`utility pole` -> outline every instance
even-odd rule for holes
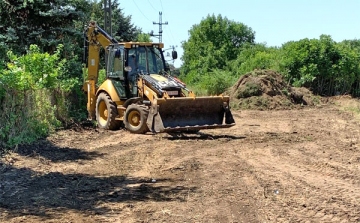
[[[111,36],[112,36],[112,27],[111,20],[112,16],[111,9],[111,0],[104,0],[104,27],[106,32]]]
[[[112,19],[111,0],[104,0],[104,26],[105,32],[107,32],[111,37],[112,35],[112,26],[111,21]],[[107,58],[107,54],[105,51],[105,70],[107,70],[108,59]]]
[[[153,30],[150,34],[150,36],[155,36],[159,37],[159,41],[161,44],[162,40],[162,33],[163,33],[162,29],[162,25],[168,25],[168,24],[167,20],[165,23],[162,23],[162,12],[159,12],[159,21],[158,23],[154,22],[152,23],[155,25],[159,25],[159,33],[157,34],[153,34]]]

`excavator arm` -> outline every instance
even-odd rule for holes
[[[193,92],[186,88],[185,84],[165,72],[166,68],[162,49],[163,43],[128,42],[119,43],[93,22],[89,23],[85,33],[88,75],[83,87],[88,96],[87,109],[91,119],[96,119],[100,128],[111,129],[117,129],[121,121],[128,130],[133,133],[144,133],[148,132],[197,131],[202,129],[227,128],[235,125],[229,106],[229,96],[211,96],[197,97]],[[107,55],[107,80],[97,89],[101,48],[104,48]],[[120,64],[119,69],[115,64],[116,59]]]
[[[110,36],[103,30],[97,26],[95,22],[90,22],[85,31],[85,35],[86,47],[84,47],[86,57],[86,61],[88,70],[87,80],[84,82],[83,89],[87,94],[87,98],[88,100],[87,105],[87,109],[90,117],[88,118],[95,119],[96,99],[96,85],[98,80],[100,59],[100,49],[103,48],[107,51],[107,49],[110,44],[114,44],[119,43],[115,39]]]

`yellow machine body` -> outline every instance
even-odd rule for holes
[[[229,106],[229,96],[212,96],[198,97],[176,78],[168,74],[162,48],[163,43],[151,43],[133,42],[119,43],[100,28],[92,21],[86,29],[86,45],[88,75],[83,87],[88,96],[87,106],[89,117],[98,121],[99,127],[107,129],[117,129],[122,121],[129,131],[135,133],[158,132],[189,131],[197,131],[202,129],[219,128],[227,128],[235,125]],[[105,50],[107,56],[107,79],[97,87],[101,47]]]

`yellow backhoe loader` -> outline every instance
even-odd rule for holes
[[[150,131],[156,133],[178,131],[197,131],[202,129],[227,128],[235,125],[229,106],[229,96],[216,96],[198,97],[179,80],[168,73],[169,69],[166,65],[163,53],[163,43],[133,42],[118,42],[102,29],[94,22],[90,22],[85,31],[85,55],[88,72],[83,88],[87,95],[87,110],[91,119],[96,119],[99,127],[112,130],[118,129],[123,124],[130,132],[143,134]],[[106,79],[98,88],[97,84],[99,71],[100,51],[101,47],[105,49],[107,58]],[[177,58],[177,52],[173,51],[173,59]]]

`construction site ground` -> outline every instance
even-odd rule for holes
[[[233,110],[236,126],[228,129],[204,130],[196,134],[157,134],[135,135],[124,130],[110,131],[80,127],[61,131],[32,145],[21,146],[1,159],[0,172],[0,222],[132,222],[360,222],[360,123],[359,118],[360,104],[358,100],[347,97],[336,97],[314,106],[307,106],[286,110]]]

